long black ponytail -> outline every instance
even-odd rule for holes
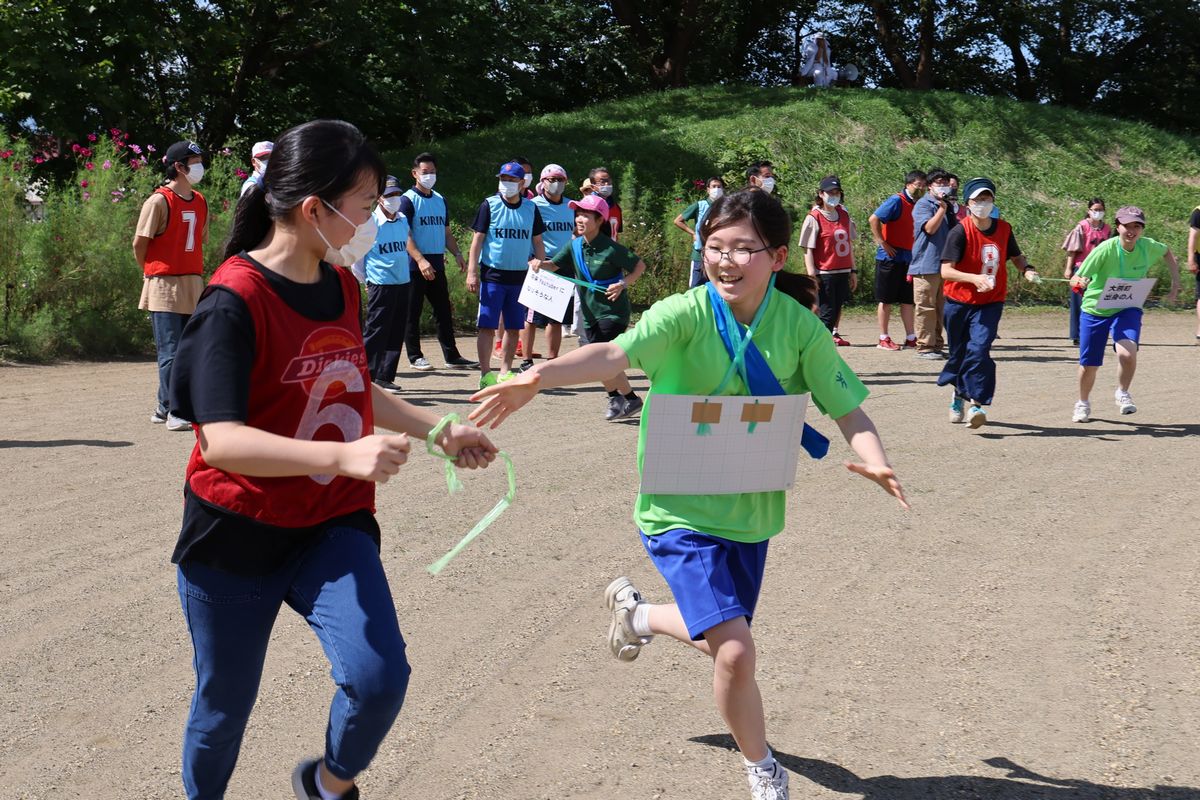
[[[354,125],[340,120],[316,120],[291,128],[278,136],[261,183],[253,184],[239,200],[224,254],[225,259],[256,246],[268,235],[273,221],[288,216],[306,197],[316,196],[332,204],[357,184],[364,172],[375,175],[378,194],[383,192],[386,168],[378,153]]]

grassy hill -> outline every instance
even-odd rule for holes
[[[807,211],[819,177],[832,172],[841,175],[849,211],[861,229],[855,257],[864,272],[858,299],[867,300],[873,252],[866,219],[883,198],[899,189],[906,170],[941,165],[965,179],[984,174],[997,182],[997,203],[1031,261],[1049,276],[1060,274],[1063,258],[1059,247],[1067,231],[1084,215],[1087,198],[1104,196],[1111,215],[1122,204],[1137,204],[1148,214],[1148,235],[1170,244],[1177,256],[1185,257],[1188,215],[1200,202],[1200,139],[1165,133],[1147,125],[1055,107],[940,92],[925,93],[878,90],[706,87],[644,95],[571,112],[522,119],[427,145],[439,156],[439,190],[446,194],[463,242],[478,202],[495,190],[497,165],[517,154],[529,157],[538,169],[550,161],[562,164],[571,176],[572,197],[590,167],[603,164],[613,170],[630,234],[627,241],[648,262],[649,278],[635,288],[634,299],[644,302],[685,287],[689,243],[670,221],[700,194],[692,181],[721,173],[733,186],[743,183],[741,172],[753,159],[770,158],[778,168],[780,197],[801,215]],[[1012,299],[1018,302],[1066,302],[1062,284],[1017,288]],[[387,153],[392,170],[405,174],[414,151]],[[798,251],[789,268],[803,270]]]

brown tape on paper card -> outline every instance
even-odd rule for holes
[[[751,404],[747,404],[742,407],[741,421],[748,423],[766,423],[770,422],[773,416],[774,405],[771,403],[755,403]]]
[[[720,420],[722,407],[721,403],[698,402],[693,404],[691,422],[695,424],[719,424]]]

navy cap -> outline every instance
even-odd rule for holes
[[[396,176],[386,175],[385,186],[381,196],[387,197],[398,194],[402,194],[404,190],[399,180]]]
[[[979,194],[984,191],[988,191],[995,197],[996,189],[994,182],[987,178],[983,177],[977,177],[968,181],[963,188],[963,197],[969,200],[973,199]]]
[[[831,175],[822,179],[819,185],[819,190],[823,192],[834,190],[842,191],[842,189],[839,178],[835,175]]]
[[[497,177],[512,177],[522,181],[526,176],[525,171],[521,164],[515,161],[510,161],[501,167]]]
[[[199,145],[191,141],[179,141],[169,146],[164,156],[164,163],[170,165],[177,162],[182,163],[186,163],[189,157],[204,155]]]

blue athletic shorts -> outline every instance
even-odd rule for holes
[[[692,640],[704,639],[704,632],[725,621],[742,617],[751,622],[761,588],[768,542],[741,543],[686,529],[674,529],[655,536],[641,534],[643,543],[651,559],[671,590]]]
[[[528,309],[517,301],[523,284],[504,284],[481,280],[479,291],[479,309],[477,323],[478,328],[493,330],[499,328],[501,315],[503,316],[503,325],[505,330],[523,330]]]
[[[1082,311],[1080,318],[1080,366],[1097,367],[1103,364],[1105,348],[1111,334],[1113,345],[1118,341],[1125,339],[1138,343],[1142,324],[1143,310],[1139,308],[1126,308],[1110,317],[1100,316]]]

